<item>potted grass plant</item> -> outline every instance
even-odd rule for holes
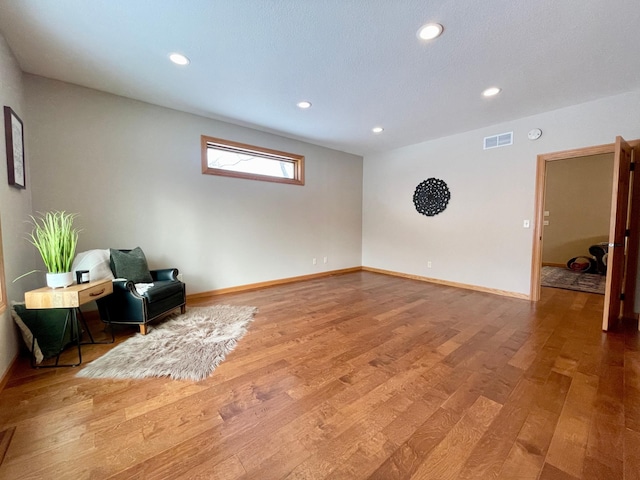
[[[41,214],[37,217],[30,216],[33,228],[27,239],[34,245],[40,254],[47,270],[47,286],[52,288],[65,287],[71,285],[74,279],[71,269],[75,255],[79,231],[72,226],[77,214],[67,213],[63,211],[54,211]],[[17,278],[25,276],[38,270],[34,270]]]

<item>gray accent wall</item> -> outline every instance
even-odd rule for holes
[[[5,157],[6,150],[4,128],[4,115],[2,111],[0,135],[0,204],[0,220],[2,228],[2,240],[5,274],[3,281],[6,285],[8,301],[24,301],[24,291],[37,287],[37,275],[32,275],[15,283],[11,280],[35,268],[35,252],[25,239],[25,235],[29,229],[25,221],[32,212],[31,196],[32,190],[30,165],[31,161],[29,148],[25,148],[26,160],[26,175],[27,189],[18,189],[8,185],[8,176]],[[28,140],[32,133],[26,115],[21,71],[3,36],[0,34],[0,107],[10,106],[24,123],[24,133]],[[0,380],[18,352],[18,336],[10,312],[10,304],[6,311],[0,314]]]
[[[82,230],[78,251],[96,248],[131,248],[140,246],[146,254],[151,267],[178,267],[183,274],[188,294],[354,267],[361,266],[362,186],[362,157],[344,153],[275,135],[32,75],[24,75],[31,135],[29,145],[33,177],[33,207],[35,211],[58,209],[79,213],[78,224]],[[299,186],[201,174],[201,134],[305,156],[305,186]]]

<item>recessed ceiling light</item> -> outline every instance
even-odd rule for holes
[[[372,127],[372,132],[376,134],[382,133],[384,130],[385,129],[379,126],[378,126],[373,128]]]
[[[191,62],[190,61],[187,57],[181,54],[177,53],[172,53],[169,55],[169,59],[174,63],[178,65],[187,65]]]
[[[501,88],[495,87],[490,87],[483,91],[482,95],[486,97],[489,97],[494,96],[501,92]]]
[[[301,101],[297,103],[297,106],[302,109],[307,109],[311,107],[312,106],[311,102],[307,101]]]
[[[420,39],[425,40],[430,40],[434,39],[438,37],[442,34],[443,30],[443,25],[436,23],[430,23],[425,25],[424,25],[418,30],[417,34]]]

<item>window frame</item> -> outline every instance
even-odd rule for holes
[[[303,186],[305,184],[304,171],[304,164],[305,156],[266,148],[203,135],[201,137],[201,152],[202,172],[203,174],[224,176],[229,177],[288,184]],[[249,154],[266,157],[279,157],[292,163],[294,168],[294,178],[291,179],[265,175],[242,172],[209,167],[208,162],[208,148],[217,146],[237,150],[244,151]]]

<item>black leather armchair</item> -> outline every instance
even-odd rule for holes
[[[177,278],[179,271],[174,268],[166,269],[150,270],[154,285],[150,287],[143,294],[139,294],[133,281],[127,280],[113,280],[113,293],[96,301],[101,319],[104,323],[129,324],[139,324],[140,332],[144,336],[147,332],[147,324],[166,315],[175,309],[180,308],[181,313],[185,313],[186,299],[186,293],[185,284]]]

